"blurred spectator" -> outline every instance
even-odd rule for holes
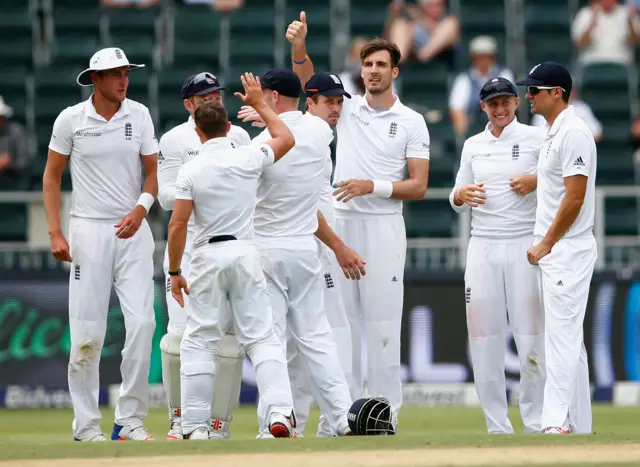
[[[576,86],[573,86],[569,99],[569,104],[573,106],[575,114],[584,121],[592,132],[595,142],[598,143],[602,137],[602,127],[601,123],[593,113],[589,105],[578,97]],[[546,121],[542,116],[534,114],[531,120],[531,125],[536,126],[546,126]]]
[[[9,120],[13,114],[13,109],[6,104],[2,96],[0,96],[0,181],[10,181],[17,182],[22,179],[31,162],[31,155],[29,151],[29,144],[24,127],[20,123]]]
[[[458,19],[453,15],[446,14],[445,0],[418,0],[419,5],[413,4],[407,4],[402,0],[393,0],[389,7],[389,14],[385,30],[385,36],[390,40],[398,45],[402,54],[401,63],[405,62],[413,52],[416,58],[422,62],[427,62],[448,51],[458,42],[460,33]]]
[[[182,0],[186,4],[210,4],[214,9],[220,13],[228,13],[236,9],[241,8],[244,4],[244,0]]]
[[[130,7],[134,6],[140,8],[144,8],[148,7],[153,6],[160,3],[160,0],[101,0],[100,2],[102,7]]]
[[[498,48],[496,40],[489,36],[477,36],[469,43],[469,51],[471,62],[470,68],[457,76],[452,86],[449,98],[449,111],[454,130],[459,135],[465,135],[472,123],[484,126],[487,121],[486,114],[481,110],[479,94],[485,83],[490,79],[498,77],[503,77],[515,83],[514,75],[506,66],[497,64],[497,56]]]
[[[580,64],[586,65],[598,63],[614,63],[622,65],[630,65],[634,59],[634,49],[638,41],[639,24],[637,11],[634,5],[623,6],[615,0],[592,0],[588,6],[584,6],[575,17],[572,27],[572,38],[580,50],[578,60]]]
[[[360,55],[361,50],[368,40],[363,37],[355,37],[352,41],[350,51],[346,58],[345,69],[339,75],[345,89],[349,93],[355,95],[364,95],[365,92],[363,80],[361,76],[361,71],[362,67]],[[392,81],[392,89],[395,94],[398,94],[398,89],[396,81]]]

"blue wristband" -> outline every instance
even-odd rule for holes
[[[292,59],[293,63],[299,65],[304,64],[307,60],[308,57],[305,57],[305,59],[301,61],[299,61],[299,62]]]

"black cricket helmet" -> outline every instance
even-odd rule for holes
[[[348,413],[348,419],[349,427],[354,435],[362,435],[366,436],[381,435],[396,435],[396,430],[397,420],[396,415],[388,399],[382,396],[357,399],[352,405]]]

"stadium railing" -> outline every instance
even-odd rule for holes
[[[636,230],[636,235],[624,236],[605,236],[605,223],[606,217],[605,200],[610,199],[640,199],[640,186],[601,186],[596,188],[596,219],[594,232],[598,243],[599,256],[596,268],[599,271],[611,271],[623,276],[627,276],[640,269],[640,229]],[[447,238],[408,238],[407,270],[418,272],[433,271],[458,271],[464,269],[466,258],[466,250],[470,235],[471,215],[469,211],[458,216],[456,234]],[[49,243],[44,205],[41,192],[0,192],[0,216],[3,203],[26,203],[28,208],[27,242],[0,242],[0,253],[9,253],[30,256],[48,253]],[[67,229],[70,206],[70,193],[63,193],[62,198],[61,219],[63,230]],[[426,200],[432,199],[447,200],[451,190],[443,188],[427,190]],[[165,239],[156,239],[156,260],[157,270],[161,271],[162,260],[166,243]],[[47,268],[56,264],[48,260],[43,262],[43,267]],[[6,260],[4,265],[0,261],[0,268],[6,267]]]

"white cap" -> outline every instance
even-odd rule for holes
[[[0,116],[4,117],[9,118],[13,115],[13,109],[5,103],[4,99],[1,95],[0,98]]]
[[[101,49],[90,58],[89,68],[81,72],[77,77],[77,83],[82,86],[89,86],[93,84],[90,78],[90,72],[108,70],[126,66],[130,69],[140,68],[146,66],[143,64],[130,64],[124,52],[118,47]]]
[[[497,42],[493,37],[489,36],[476,36],[470,43],[469,47],[469,51],[470,55],[497,55]]]

